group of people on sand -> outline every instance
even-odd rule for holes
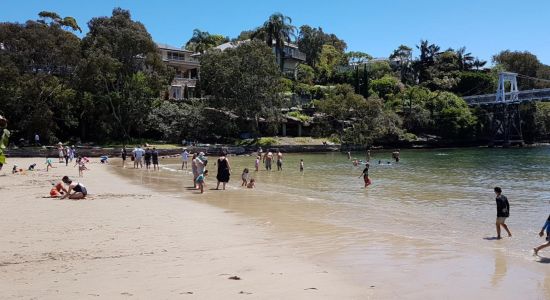
[[[60,163],[65,163],[66,166],[75,159],[76,154],[76,150],[74,145],[70,147],[68,145],[63,147],[63,143],[59,142],[57,147],[59,160]]]

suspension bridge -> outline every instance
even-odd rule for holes
[[[521,127],[521,119],[519,107],[521,103],[537,101],[550,102],[550,88],[519,91],[517,82],[517,78],[520,78],[539,81],[550,82],[550,80],[541,79],[510,72],[500,72],[497,90],[495,94],[489,94],[469,96],[463,98],[469,106],[483,106],[489,112],[491,137],[490,135],[490,146],[497,145],[507,146],[516,144],[523,145],[523,137]]]

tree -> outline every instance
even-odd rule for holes
[[[276,123],[280,116],[280,109],[282,105],[280,74],[276,65],[272,50],[263,43],[258,41],[253,41],[249,43],[244,43],[233,49],[227,49],[223,51],[209,51],[201,59],[201,86],[206,94],[212,98],[211,105],[216,108],[233,113],[245,120],[255,120],[255,130],[258,130],[260,116]]]
[[[322,49],[317,67],[316,66],[319,81],[327,83],[332,77],[336,69],[336,67],[345,64],[346,59],[344,55],[333,46],[325,44]]]
[[[0,110],[10,121],[16,139],[25,138],[30,138],[37,132],[46,140],[55,141],[59,138],[67,138],[78,122],[73,113],[73,102],[76,95],[74,83],[75,79],[75,71],[80,60],[80,41],[73,33],[65,31],[58,23],[47,24],[35,21],[29,21],[24,24],[0,23]]]
[[[315,72],[313,68],[306,64],[299,64],[297,68],[297,80],[302,83],[313,84],[313,81],[315,76]]]
[[[73,17],[68,16],[62,19],[58,14],[54,12],[42,11],[39,14],[40,19],[38,22],[45,24],[46,20],[50,20],[49,26],[55,25],[67,27],[71,28],[73,31],[77,31],[82,32],[82,31],[77,22]]]
[[[506,71],[528,76],[535,77],[537,76],[537,72],[541,66],[541,64],[537,57],[533,54],[529,52],[525,51],[525,52],[505,50],[493,56],[493,61],[495,64],[502,65]],[[520,90],[527,89],[532,89],[536,86],[534,81],[521,78],[518,78],[518,84]]]
[[[474,65],[475,59],[470,52],[466,52],[466,47],[461,47],[455,51],[456,55],[457,55],[458,67],[460,71],[471,70]],[[478,60],[478,64],[480,63]]]
[[[395,66],[396,71],[399,72],[401,82],[406,83],[412,84],[415,80],[414,71],[412,68],[412,48],[405,45],[400,45],[389,57],[391,61],[393,61]]]
[[[266,22],[251,35],[251,38],[263,37],[266,43],[270,47],[275,46],[276,59],[279,64],[281,72],[283,71],[284,63],[284,51],[285,43],[290,43],[295,36],[296,27],[290,24],[293,22],[291,18],[280,13],[273,13]]]
[[[356,51],[350,51],[345,54],[346,57],[349,65],[356,65],[363,64],[372,59],[374,58],[370,55],[364,52]]]
[[[229,42],[229,38],[222,35],[216,34],[210,34],[209,32],[198,30],[200,29],[193,29],[193,35],[188,41],[185,45],[185,48],[194,52],[199,53],[203,53],[207,50],[220,45],[224,43]]]
[[[142,117],[151,107],[154,98],[158,97],[168,84],[170,78],[166,67],[162,62],[155,44],[143,24],[132,20],[129,11],[115,7],[111,17],[105,17],[93,18],[89,23],[89,31],[82,41],[84,58],[80,68],[81,87],[83,91],[91,93],[93,101],[107,113],[94,122],[100,122],[105,128],[114,137],[127,139],[133,135],[141,135],[145,130],[146,118]]]
[[[319,60],[324,45],[331,45],[338,51],[343,54],[347,47],[346,43],[335,35],[325,33],[322,28],[313,28],[307,25],[304,25],[300,27],[297,43],[300,51],[306,54],[306,63],[311,67],[315,68]]]
[[[415,46],[420,50],[420,56],[418,60],[414,62],[414,67],[418,75],[419,84],[425,82],[432,78],[429,72],[429,68],[435,64],[435,60],[438,53],[440,49],[440,47],[434,44],[429,44],[428,40],[421,40],[420,45]]]
[[[399,80],[394,77],[390,75],[386,75],[381,78],[373,80],[370,84],[371,89],[376,92],[379,97],[385,100],[387,100],[392,96],[399,93],[400,89]]]

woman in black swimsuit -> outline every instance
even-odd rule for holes
[[[220,183],[222,183],[222,189],[225,190],[225,186],[228,182],[230,178],[230,174],[231,168],[228,160],[225,153],[222,153],[220,157],[217,162],[218,170],[216,178],[217,178],[217,185],[216,190],[220,189],[219,188]]]
[[[74,182],[70,180],[68,176],[64,176],[62,179],[63,182],[69,186],[68,191],[61,199],[69,198],[74,200],[83,199],[86,197],[87,193],[86,187],[80,183],[78,182]]]

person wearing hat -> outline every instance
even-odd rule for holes
[[[68,185],[67,193],[60,198],[63,199],[67,198],[75,200],[82,199],[84,199],[85,198],[87,194],[87,190],[85,186],[79,182],[74,182],[67,176],[62,177],[62,182]]]

